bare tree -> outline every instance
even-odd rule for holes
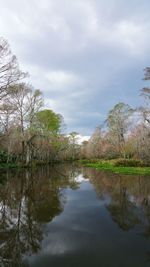
[[[9,132],[9,130],[14,120],[14,115],[16,108],[17,107],[15,107],[9,103],[8,99],[1,105],[0,106],[0,130],[3,134],[7,135]]]
[[[43,97],[41,91],[38,89],[34,90],[32,87],[32,89],[27,96],[28,108],[28,116],[29,126],[30,128],[34,127],[35,117],[36,115],[44,104]]]
[[[110,132],[110,136],[112,141],[114,145],[118,150],[119,153],[124,154],[125,136],[129,128],[130,123],[129,119],[133,112],[133,109],[127,104],[121,103],[116,104],[113,109],[109,112],[107,120],[108,126]]]
[[[141,91],[141,96],[143,96],[145,100],[145,106],[140,108],[140,112],[141,111],[145,122],[150,126],[150,88],[148,87],[144,87]],[[142,80],[148,81],[146,80],[150,80],[150,68],[148,67],[146,69],[145,67],[144,79]]]
[[[139,132],[138,130],[138,135],[136,139],[139,146],[138,152],[140,156],[144,161],[149,163],[150,161],[150,89],[149,87],[145,87],[141,90],[141,94],[140,95],[144,97],[144,106],[140,107],[139,110],[141,112],[143,119],[143,120],[141,127]],[[144,69],[144,76],[143,80],[145,81],[149,81],[150,79],[150,67],[148,67]]]
[[[10,85],[16,84],[19,81],[27,76],[27,73],[21,71],[19,68],[18,62],[16,56],[12,54],[11,50],[7,41],[1,37],[0,38],[0,100],[1,100],[9,94],[9,91]]]
[[[43,100],[41,92],[38,90],[33,91],[33,87],[29,85],[24,83],[20,83],[12,86],[9,88],[10,96],[9,103],[16,108],[15,113],[15,123],[20,133],[20,139],[22,143],[22,156],[24,160],[25,158],[25,146],[27,146],[27,144],[30,144],[30,139],[32,139],[36,126],[34,122],[35,117],[37,112],[39,111],[43,104]]]

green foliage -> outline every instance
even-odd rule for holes
[[[54,134],[58,134],[60,132],[62,121],[62,116],[59,114],[54,113],[52,110],[46,109],[41,111],[36,114],[37,118],[37,120],[39,123],[40,128],[45,132],[48,132]]]
[[[6,152],[4,151],[0,151],[0,165],[2,163],[6,163],[7,162],[7,158],[8,156]]]
[[[10,155],[5,151],[1,150],[0,153],[0,168],[1,168],[3,164],[6,168],[6,165],[11,165],[12,163],[13,167],[15,165],[16,167],[16,159],[15,155]]]
[[[0,171],[1,169],[13,169],[13,168],[16,169],[16,168],[18,169],[19,168],[23,167],[21,165],[18,164],[15,164],[15,163],[9,163],[8,165],[7,163],[0,163]],[[24,167],[24,166],[23,166]]]

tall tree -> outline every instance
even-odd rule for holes
[[[78,133],[74,131],[70,133],[69,136],[69,145],[70,155],[70,159],[73,160],[77,159],[79,156],[79,152],[80,148],[79,143],[79,133]]]
[[[122,154],[125,142],[125,134],[127,133],[129,126],[130,122],[129,119],[133,112],[133,109],[127,104],[121,103],[117,103],[112,110],[111,109],[108,115],[107,122],[110,133],[110,137],[115,147],[117,147],[118,152]]]
[[[20,133],[20,139],[22,143],[22,156],[24,160],[25,158],[25,146],[30,143],[29,141],[32,137],[32,130],[34,126],[36,114],[39,111],[43,104],[43,100],[41,92],[38,90],[33,91],[33,89],[31,86],[24,83],[20,83],[12,86],[9,89],[11,96],[9,100],[10,104],[16,108],[15,113],[15,120],[16,126],[18,129]],[[27,128],[28,130],[28,136],[26,136]]]
[[[43,106],[44,104],[44,102],[42,94],[40,90],[38,89],[34,90],[32,87],[27,96],[28,108],[28,114],[27,118],[29,125],[30,130],[33,129],[36,123],[36,118],[37,118],[36,116],[37,114]]]
[[[145,106],[140,108],[140,112],[141,111],[145,122],[150,125],[150,88],[148,87],[144,87],[141,91],[141,97],[142,95],[145,99]],[[146,80],[144,81],[150,80],[150,68],[148,67],[144,70],[145,72],[144,71],[144,76],[143,80]]]
[[[56,135],[59,133],[60,133],[62,121],[62,116],[60,114],[56,114],[56,113],[49,109],[45,109],[37,113],[37,121],[42,132],[43,133],[49,134]]]
[[[150,163],[150,88],[148,87],[144,87],[141,91],[141,96],[143,96],[145,101],[144,102],[144,106],[140,107],[139,109],[142,115],[143,119],[143,120],[141,127],[139,132],[138,130],[138,135],[136,141],[137,139],[138,147],[139,147],[138,152],[140,156],[145,162]],[[144,71],[144,76],[143,80],[145,81],[149,81],[150,79],[150,69],[148,66]]]
[[[9,94],[9,91],[10,85],[16,84],[19,81],[27,76],[27,73],[21,71],[19,68],[18,62],[16,56],[12,54],[11,50],[7,41],[1,37],[0,38],[0,100],[1,100]]]

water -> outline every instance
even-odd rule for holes
[[[105,172],[73,165],[56,165],[53,167],[41,167],[36,170],[26,170],[5,172],[1,173],[0,196],[0,267],[30,267],[106,267],[145,267],[150,266],[150,177],[117,175]]]

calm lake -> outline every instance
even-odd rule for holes
[[[1,171],[0,198],[0,267],[16,267],[20,266],[29,267],[143,267],[150,266],[150,177],[118,175],[70,164],[71,165],[56,165],[53,167],[40,167],[35,170],[10,170],[6,172]]]

